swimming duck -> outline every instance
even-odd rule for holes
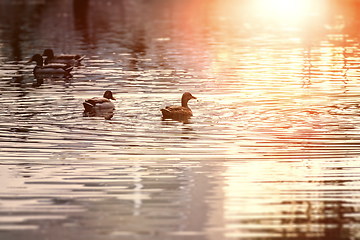
[[[27,62],[29,63],[33,61],[37,62],[36,63],[36,66],[35,66],[33,71],[34,75],[42,74],[49,75],[54,75],[61,74],[64,76],[68,76],[70,75],[70,71],[74,68],[72,66],[63,64],[55,64],[43,65],[43,59],[41,55],[40,54],[36,54]]]
[[[45,65],[52,63],[61,63],[68,64],[73,66],[77,66],[80,65],[81,59],[82,61],[85,57],[85,54],[84,56],[76,55],[69,55],[71,54],[65,55],[54,55],[54,53],[52,49],[45,49],[42,55],[42,56],[46,56],[45,62]]]
[[[107,119],[110,119],[113,115],[113,111],[115,107],[114,103],[110,101],[110,99],[115,100],[116,100],[113,96],[112,91],[108,90],[104,93],[103,97],[95,97],[88,99],[83,102],[83,105],[85,109],[84,112],[84,116],[103,116]]]
[[[188,101],[192,99],[197,99],[191,93],[187,92],[185,92],[182,96],[181,102],[181,106],[168,106],[161,110],[163,116],[163,120],[164,119],[185,120],[193,116],[191,109],[188,106]]]

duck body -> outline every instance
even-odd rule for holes
[[[105,92],[103,97],[95,97],[88,99],[83,102],[84,110],[84,116],[94,117],[95,116],[99,116],[107,118],[105,119],[110,119],[113,115],[113,111],[115,110],[115,106],[113,102],[109,99],[116,100],[113,96],[111,90],[110,92],[109,90]]]
[[[69,74],[72,69],[73,68],[65,65],[59,64],[50,64],[52,65],[39,66],[35,66],[34,71],[33,69],[34,74]]]
[[[64,64],[55,64],[43,65],[43,59],[41,55],[40,54],[36,54],[27,62],[29,63],[33,61],[37,62],[36,63],[36,65],[33,70],[34,75],[59,75],[68,76],[70,75],[70,71],[74,68],[72,66]]]
[[[46,58],[44,62],[45,65],[54,63],[58,63],[67,64],[73,66],[79,66],[81,61],[82,60],[86,57],[85,56],[77,55],[73,55],[69,54],[65,55],[54,55],[54,53],[52,49],[45,49],[42,55],[42,56],[46,56]]]
[[[191,109],[189,108],[184,107],[180,106],[167,106],[163,109],[161,109],[162,115],[163,115],[163,119],[172,119],[176,120],[187,119],[193,116]]]
[[[163,119],[183,120],[189,119],[189,118],[193,116],[193,114],[191,110],[188,106],[188,101],[192,99],[196,99],[196,97],[195,97],[188,92],[185,92],[182,96],[182,101],[181,99],[182,105],[180,106],[168,106],[162,109],[161,110]]]

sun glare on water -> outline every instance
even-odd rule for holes
[[[261,18],[282,21],[285,23],[301,22],[306,20],[310,16],[316,14],[321,8],[321,0],[312,0],[314,1],[306,0],[254,0],[251,4],[253,13]]]
[[[256,0],[255,3],[257,8],[262,10],[262,12],[268,12],[268,14],[276,16],[289,15],[298,15],[303,13],[306,5],[306,1],[302,0]]]

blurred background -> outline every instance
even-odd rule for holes
[[[94,53],[104,54],[129,52],[147,54],[155,54],[158,45],[166,45],[169,39],[176,44],[185,44],[187,39],[191,39],[202,48],[209,49],[212,45],[211,39],[220,41],[220,34],[223,41],[228,41],[232,38],[240,38],[244,39],[263,34],[287,34],[299,38],[304,42],[311,41],[318,44],[327,34],[346,34],[350,38],[358,36],[358,21],[359,2],[355,0],[326,0],[304,1],[294,0],[290,1],[274,0],[269,1],[261,0],[250,1],[246,0],[235,1],[229,0],[223,1],[209,0],[179,1],[173,0],[164,2],[160,0],[137,1],[93,1],[89,0],[59,1],[11,1],[1,0],[1,37],[3,57],[12,60],[22,60],[25,56],[32,55],[34,48],[57,47],[60,52],[69,52],[73,50]],[[159,39],[165,42],[158,44]]]

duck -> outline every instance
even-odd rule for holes
[[[198,99],[189,92],[185,92],[182,96],[181,101],[181,106],[166,106],[165,108],[161,109],[163,119],[183,120],[189,119],[189,118],[193,116],[191,109],[188,106],[188,101],[192,99]]]
[[[104,119],[110,119],[113,115],[113,111],[115,110],[115,106],[113,102],[110,100],[117,100],[113,97],[113,93],[109,90],[108,90],[104,93],[103,97],[95,97],[88,99],[83,102],[83,105],[85,109],[84,112],[84,116],[90,116],[88,117],[98,116],[102,116],[106,118]]]
[[[45,62],[45,65],[52,63],[61,63],[68,64],[73,66],[77,66],[80,65],[81,59],[82,61],[85,57],[85,55],[82,56],[78,55],[73,55],[69,54],[65,55],[54,55],[54,53],[52,49],[45,49],[42,55],[42,56],[46,56]]]
[[[32,56],[32,58],[26,63],[29,63],[35,61],[36,63],[36,65],[33,70],[34,75],[44,74],[45,75],[56,75],[61,74],[64,76],[71,76],[70,73],[70,72],[73,68],[72,66],[64,64],[55,64],[43,65],[43,58],[40,54],[36,54]]]

